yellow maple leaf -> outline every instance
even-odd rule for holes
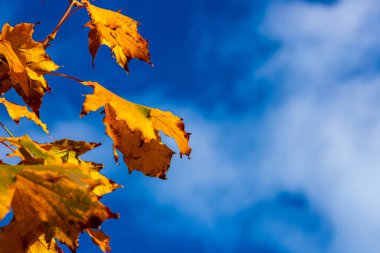
[[[138,170],[149,176],[164,178],[167,171],[170,165],[171,158],[174,153],[171,149],[161,142],[159,131],[175,139],[179,148],[181,154],[190,155],[191,149],[188,144],[189,138],[189,133],[185,132],[182,119],[174,115],[170,112],[166,112],[133,103],[126,100],[109,91],[97,83],[91,82],[82,83],[95,89],[94,93],[86,96],[81,115],[83,116],[92,111],[95,111],[103,107],[105,108],[105,114],[104,123],[106,127],[106,133],[110,136],[114,143],[114,152],[117,159],[117,154],[115,149],[117,149],[123,154],[123,158],[130,171]]]
[[[63,253],[54,239],[47,241],[46,237],[44,233],[44,224],[32,222],[27,226],[16,219],[12,219],[10,223],[2,228],[0,234],[0,252],[5,253]],[[38,227],[34,225],[39,224]]]
[[[104,252],[111,252],[111,249],[109,245],[110,241],[110,237],[108,236],[101,230],[87,229],[86,231],[91,238],[94,243],[98,245],[100,249]]]
[[[4,98],[0,98],[0,103],[3,104],[6,108],[10,117],[18,124],[20,119],[24,117],[25,117],[41,127],[46,133],[50,133],[49,132],[46,126],[37,116],[34,112],[30,112],[25,106],[21,106],[11,102],[9,102]]]
[[[28,135],[16,138],[0,138],[1,141],[5,141],[17,147],[12,155],[22,158],[21,165],[16,166],[0,165],[0,191],[5,194],[0,195],[0,221],[9,211],[11,202],[15,218],[29,224],[27,228],[17,228],[21,229],[36,229],[45,224],[42,233],[50,244],[54,237],[73,250],[78,247],[78,237],[80,232],[87,228],[97,228],[106,219],[118,217],[97,201],[100,197],[113,191],[120,186],[100,174],[92,164],[82,160],[78,157],[100,144],[81,141],[61,140],[46,144],[35,143]],[[2,248],[1,238],[9,236],[5,230],[4,233],[0,233],[0,253]],[[37,242],[38,245],[32,243],[36,241],[29,241],[34,248],[43,247],[43,242]],[[31,232],[19,235],[24,241]],[[18,227],[23,226],[18,223]]]
[[[0,65],[5,65],[0,68],[0,86],[4,86],[0,91],[2,93],[6,92],[10,88],[10,84],[23,99],[26,104],[39,116],[39,109],[42,102],[42,98],[47,91],[51,91],[43,75],[46,73],[54,71],[59,68],[50,58],[46,53],[44,46],[40,43],[33,40],[32,35],[34,31],[34,24],[23,23],[16,25],[14,28],[7,23],[3,26],[0,36]],[[3,76],[5,72],[9,76]]]
[[[97,186],[103,184],[102,180],[95,178],[92,170],[85,166],[80,166],[68,164],[62,165],[20,165],[16,166],[6,165],[0,165],[0,169],[2,174],[1,181],[1,185],[5,185],[9,189],[14,189],[11,191],[2,192],[2,196],[0,204],[1,209],[0,217],[4,217],[4,210],[9,207],[9,203],[12,203],[12,209],[16,220],[25,225],[20,229],[28,231],[32,225],[39,226],[42,224],[50,224],[53,228],[53,236],[63,243],[67,245],[73,250],[78,247],[78,237],[80,232],[87,228],[97,228],[104,220],[118,217],[97,200],[100,198],[91,191]],[[0,247],[2,236],[0,232]]]
[[[8,154],[9,157],[18,157],[22,159],[21,164],[31,165],[36,164],[51,165],[62,164],[62,161],[59,155],[49,152],[44,149],[37,143],[32,140],[28,135],[25,135],[21,137],[10,137],[6,138],[4,137],[0,137],[0,141],[5,141],[17,147],[11,154]]]
[[[101,181],[103,183],[93,188],[93,193],[100,196],[113,192],[116,188],[121,188],[121,186],[97,172],[102,168],[104,164],[100,164],[92,162],[88,162],[81,159],[78,157],[100,145],[97,143],[81,141],[76,141],[65,139],[59,140],[52,143],[40,144],[32,140],[27,134],[21,137],[5,138],[0,138],[1,141],[6,141],[17,147],[12,153],[7,156],[12,157],[18,157],[22,159],[21,164],[29,165],[36,164],[54,165],[55,164],[65,164],[80,165],[89,168],[93,178]]]
[[[62,139],[51,143],[43,144],[37,144],[42,148],[48,151],[53,153],[61,158],[62,163],[68,163],[80,165],[86,165],[99,172],[105,165],[93,162],[84,161],[78,157],[100,145],[99,143],[80,141],[76,141],[67,139]]]
[[[0,95],[2,95],[7,92],[12,88],[12,84],[9,78],[9,68],[6,62],[5,58],[0,56]]]
[[[150,64],[150,54],[148,50],[148,42],[142,38],[142,37],[138,32],[139,23],[136,21],[120,13],[97,7],[89,3],[88,0],[81,1],[84,3],[88,11],[91,21],[84,25],[91,29],[88,36],[89,38],[89,50],[92,56],[94,62],[95,57],[99,48],[102,44],[109,47],[114,55],[118,64],[128,72],[129,72],[128,63],[132,58],[136,58],[145,61]]]
[[[54,238],[48,242],[45,238],[45,234],[42,234],[38,239],[38,240],[29,246],[27,253],[64,253],[60,248]],[[16,252],[11,252],[14,253]]]

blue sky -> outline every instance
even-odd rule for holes
[[[154,68],[136,60],[131,63],[129,76],[112,60],[108,47],[101,48],[93,71],[87,48],[87,30],[79,27],[88,20],[83,11],[66,23],[48,52],[57,63],[64,66],[60,71],[87,80],[97,81],[129,100],[172,111],[184,118],[188,130],[193,133],[191,141],[193,151],[191,160],[175,157],[167,181],[144,177],[138,173],[128,174],[125,165],[117,166],[113,163],[111,142],[104,132],[101,115],[95,113],[79,119],[83,95],[91,91],[73,82],[53,77],[48,79],[54,91],[45,98],[40,117],[49,125],[52,139],[67,138],[101,141],[103,145],[85,158],[105,162],[104,173],[126,187],[104,198],[104,202],[121,215],[121,219],[104,222],[103,228],[111,237],[112,252],[238,252],[277,253],[375,253],[380,247],[380,197],[378,179],[380,175],[380,68],[380,3],[375,0],[310,1],[293,0],[234,0],[155,1],[151,0],[97,0],[96,5],[122,11],[141,22],[141,33],[149,40]],[[66,1],[0,1],[0,23],[42,22],[36,29],[36,40],[51,32],[66,5]],[[20,135],[27,133],[42,141],[50,140],[41,131],[25,120],[18,126],[5,120],[14,133]],[[79,252],[99,252],[86,236],[81,236]],[[164,139],[174,148],[173,141]],[[13,93],[11,99],[19,101]]]

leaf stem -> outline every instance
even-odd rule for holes
[[[1,145],[2,144],[13,152],[15,152],[15,150],[9,145],[3,141],[0,141]]]
[[[0,121],[0,124],[7,133],[13,138],[14,138],[14,136],[8,128]]]
[[[50,42],[55,39],[56,35],[58,31],[65,22],[66,21],[77,11],[80,9],[84,8],[84,6],[76,0],[70,0],[70,3],[65,12],[61,18],[57,25],[51,33],[42,41],[41,42],[45,48],[49,46],[49,42]],[[72,12],[71,11],[74,6],[78,6]]]
[[[84,82],[84,81],[72,76],[66,74],[54,72],[49,72],[45,74],[49,75],[63,77],[67,78],[80,83]]]

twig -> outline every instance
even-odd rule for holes
[[[67,20],[78,10],[82,8],[85,8],[76,0],[70,0],[70,3],[62,17],[55,28],[54,28],[53,32],[52,32],[42,41],[41,42],[45,48],[48,47],[50,41],[54,40],[58,31],[64,23]],[[76,8],[71,12],[71,11],[74,6],[79,6]]]
[[[7,133],[13,138],[14,138],[14,136],[8,128],[0,121],[0,124]]]
[[[15,152],[15,150],[9,145],[3,141],[0,141],[1,145],[2,144],[13,152]]]
[[[67,78],[75,81],[81,83],[85,82],[84,81],[72,76],[66,74],[54,72],[50,72],[46,73],[47,75],[58,76]]]

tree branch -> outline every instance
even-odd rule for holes
[[[70,3],[65,12],[60,20],[57,25],[51,33],[42,41],[41,42],[45,48],[49,46],[49,42],[50,42],[55,39],[56,35],[58,31],[65,22],[66,21],[77,11],[80,9],[84,8],[84,6],[76,0],[70,0]],[[74,6],[78,6],[72,12],[71,11]]]
[[[0,124],[7,133],[13,138],[14,138],[14,136],[8,128],[0,121]]]

